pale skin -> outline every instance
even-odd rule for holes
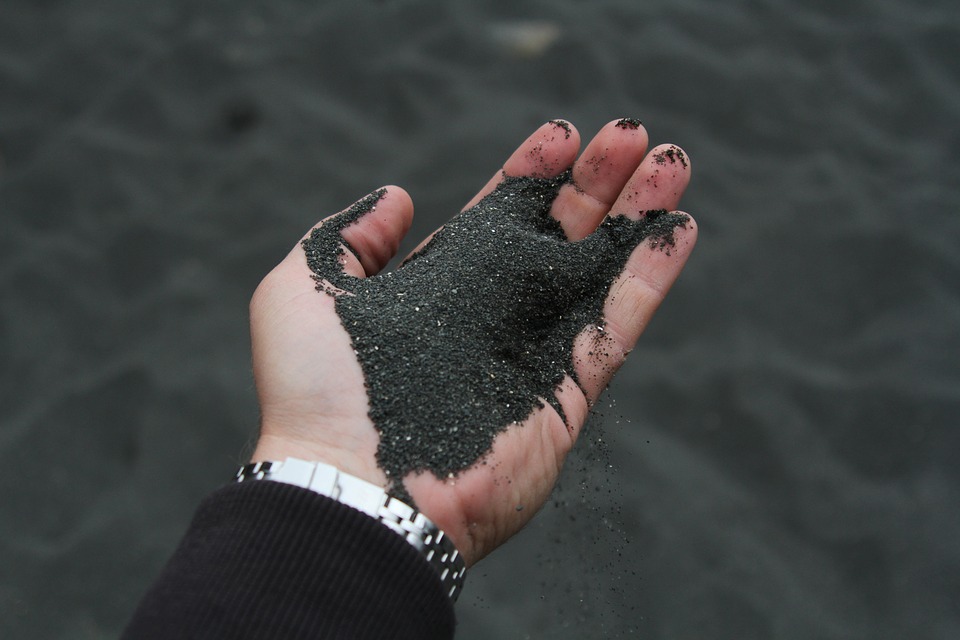
[[[482,461],[452,477],[439,478],[428,472],[408,474],[404,483],[419,509],[448,533],[470,567],[521,529],[547,500],[591,407],[635,344],[684,265],[696,241],[697,227],[692,220],[675,232],[676,244],[667,252],[644,243],[637,247],[609,292],[604,307],[604,328],[608,349],[590,350],[598,329],[586,326],[574,342],[574,361],[579,384],[568,376],[555,391],[566,417],[566,424],[550,405],[535,410],[522,424],[511,426],[496,437],[491,451]],[[251,461],[281,460],[289,456],[328,463],[347,473],[384,487],[389,483],[375,460],[379,437],[368,415],[367,390],[348,335],[334,309],[334,298],[318,291],[298,242],[284,260],[266,276],[254,294],[250,307],[254,374],[261,408],[261,434]],[[574,185],[564,185],[551,210],[571,241],[588,236],[607,214],[637,217],[652,209],[676,210],[690,178],[690,161],[664,160],[663,152],[677,147],[665,144],[648,151],[648,137],[644,127],[619,126],[615,120],[602,128],[578,157],[581,137],[571,124],[568,132],[553,122],[538,128],[466,206],[470,207],[495,188],[504,175],[551,177],[573,166]],[[346,251],[342,261],[345,272],[358,278],[378,274],[395,254],[412,221],[413,203],[405,190],[391,185],[375,210],[341,233],[354,251]]]

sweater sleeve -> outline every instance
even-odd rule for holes
[[[161,574],[144,597],[124,633],[125,639],[238,638],[276,639],[339,638],[385,638],[452,639],[455,625],[453,607],[435,571],[406,541],[365,514],[310,491],[283,483],[260,481],[230,485],[217,491],[202,502],[185,536]]]

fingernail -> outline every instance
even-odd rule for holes
[[[563,129],[565,132],[565,138],[568,139],[571,134],[571,125],[566,120],[559,119],[548,121],[552,124],[558,127]]]

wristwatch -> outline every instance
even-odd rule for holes
[[[344,473],[331,465],[291,458],[281,461],[265,461],[248,464],[237,470],[235,481],[269,480],[298,486],[315,492],[361,511],[395,532],[415,548],[438,574],[444,589],[454,603],[462,589],[466,569],[464,561],[451,540],[430,520],[412,507],[388,495],[381,487]]]

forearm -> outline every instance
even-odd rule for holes
[[[227,486],[211,495],[201,505],[185,537],[161,575],[141,603],[125,633],[124,638],[328,638],[451,638],[454,627],[453,608],[435,572],[406,541],[364,514],[304,489],[270,481]]]

